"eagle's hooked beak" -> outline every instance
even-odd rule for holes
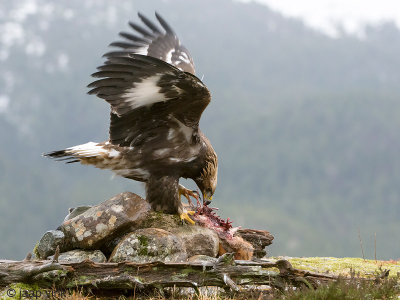
[[[207,192],[203,192],[203,204],[205,205],[209,205],[211,203],[212,199],[212,195],[211,193],[206,191]]]

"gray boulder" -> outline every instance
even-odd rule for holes
[[[142,263],[158,261],[167,262],[178,262],[187,260],[187,256],[182,239],[165,230],[157,228],[147,228],[145,229],[140,229],[125,236],[115,248],[109,259],[110,262],[116,262],[129,261],[138,263]]]
[[[179,226],[171,230],[171,233],[183,240],[186,250],[187,256],[190,257],[197,255],[204,255],[213,257],[217,256],[219,249],[219,239],[218,234],[210,229],[204,227],[196,226]]]
[[[158,212],[151,211],[147,213],[145,220],[139,224],[138,223],[137,229],[152,228],[156,228],[165,230],[182,240],[184,245],[182,249],[189,257],[198,254],[202,254],[215,257],[218,253],[219,245],[219,237],[214,231],[207,228],[195,225],[183,224],[182,223],[177,215],[166,214]],[[124,236],[119,236],[103,245],[102,249],[103,253],[110,254],[114,251],[115,247],[121,242]],[[132,232],[136,232],[134,229]]]
[[[57,246],[59,246],[61,251],[65,248],[65,236],[63,232],[59,230],[50,230],[45,233],[40,240],[33,251],[35,256],[40,259],[45,259],[50,255],[54,254],[55,250],[56,250]]]
[[[138,195],[128,192],[116,195],[116,196],[88,209],[82,213],[64,222],[59,228],[63,232],[68,243],[67,248],[72,249],[80,248],[81,249],[99,249],[106,242],[124,234],[130,231],[143,221],[150,209],[149,203]]]
[[[69,251],[65,252],[59,254],[58,262],[65,263],[79,263],[88,260],[98,263],[102,263],[107,262],[107,260],[105,256],[100,250],[88,251],[77,249]],[[53,259],[53,256],[49,257],[47,258],[49,259]]]

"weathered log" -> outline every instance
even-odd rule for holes
[[[104,290],[133,289],[173,287],[192,287],[196,289],[203,286],[215,286],[227,289],[238,290],[238,286],[247,285],[245,286],[267,285],[279,288],[283,288],[287,285],[299,286],[304,285],[311,287],[327,281],[336,280],[336,276],[315,273],[294,269],[287,260],[269,261],[265,260],[249,261],[233,260],[233,254],[225,254],[215,262],[199,262],[169,263],[157,262],[140,264],[131,262],[111,263],[96,263],[89,261],[77,263],[59,263],[55,261],[31,260],[18,261],[0,260],[0,287],[5,287],[13,283],[20,283],[35,284],[41,288],[50,288],[55,286],[59,289],[68,288],[86,288]]]

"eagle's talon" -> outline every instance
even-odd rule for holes
[[[191,206],[193,206],[193,204],[190,198],[190,197],[194,197],[198,203],[200,198],[200,197],[198,192],[194,190],[190,190],[184,187],[183,185],[179,184],[178,193],[179,193],[179,197],[180,199],[182,195],[188,200],[188,204]]]
[[[190,215],[194,215],[195,213],[195,211],[187,211],[180,214],[180,216],[181,221],[183,224],[185,220],[186,221],[191,224],[193,225],[196,223],[188,216]]]

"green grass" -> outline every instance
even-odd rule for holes
[[[284,257],[292,264],[294,268],[316,272],[325,273],[331,273],[337,275],[350,276],[352,272],[361,277],[372,277],[386,269],[390,270],[389,277],[397,277],[400,272],[400,261],[395,261],[365,260],[361,258],[345,258],[323,257],[288,258],[289,257]],[[277,260],[279,257],[275,257]]]

